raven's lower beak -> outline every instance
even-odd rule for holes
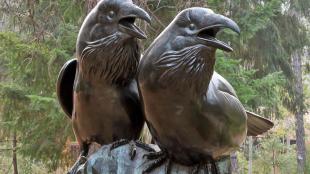
[[[224,28],[228,28],[239,34],[240,34],[240,30],[237,24],[232,20],[224,16],[217,14],[210,14],[205,17],[207,18],[205,21],[201,26],[205,26],[197,32],[197,36],[201,43],[206,45],[226,51],[233,51],[233,49],[227,44],[220,40],[216,39],[216,35],[220,30]]]
[[[135,37],[141,39],[146,39],[147,37],[145,33],[138,27],[135,24],[136,17],[137,18],[141,19],[149,23],[151,22],[151,18],[148,14],[147,12],[135,5],[130,3],[125,3],[124,7],[120,8],[123,10],[122,13],[121,13],[123,17],[120,18],[119,22],[119,26],[121,31],[130,35],[133,37]]]

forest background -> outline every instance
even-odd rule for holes
[[[135,0],[134,2],[148,11],[152,17],[152,24],[148,25],[140,21],[136,21],[146,32],[149,37],[146,41],[141,41],[142,49],[146,49],[155,37],[168,25],[178,12],[185,8],[194,6],[207,7],[236,21],[242,30],[240,36],[225,31],[219,34],[220,38],[230,42],[235,51],[231,54],[217,50],[216,70],[228,80],[236,90],[241,101],[248,109],[256,112],[275,122],[275,127],[267,134],[257,137],[249,137],[238,152],[231,155],[232,164],[231,169],[232,173],[249,174],[268,174],[273,173],[294,174],[310,173],[310,117],[309,113],[310,95],[310,61],[309,57],[310,29],[310,0],[171,0]],[[75,141],[70,121],[62,111],[56,99],[55,86],[58,73],[61,67],[66,61],[75,57],[75,44],[78,31],[83,19],[96,3],[96,0],[0,0],[0,173],[64,173],[74,160],[72,144]]]

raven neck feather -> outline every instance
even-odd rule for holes
[[[129,83],[135,76],[136,74],[139,61],[139,47],[137,42],[134,38],[134,40],[121,41],[121,38],[116,34],[114,34],[92,42],[87,43],[88,46],[83,50],[79,64],[80,73],[83,79],[90,80],[103,81],[110,84],[125,85]]]
[[[165,86],[171,86],[182,92],[182,91],[187,90],[191,90],[195,93],[199,95],[206,92],[214,70],[215,56],[213,52],[210,53],[210,50],[202,45],[194,45],[196,46],[187,47],[181,50],[175,51],[168,51],[162,54],[161,56],[155,63],[156,68],[158,68],[160,73],[158,79],[161,84]]]

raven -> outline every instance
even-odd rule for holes
[[[134,140],[138,139],[144,123],[144,117],[140,101],[137,87],[137,83],[135,79],[140,57],[140,51],[137,39],[146,39],[145,33],[135,25],[135,19],[138,18],[150,23],[150,16],[144,10],[133,4],[131,0],[101,0],[87,16],[82,25],[78,35],[76,47],[77,59],[71,60],[66,63],[61,70],[58,78],[57,87],[58,98],[63,109],[72,120],[74,132],[81,149],[81,153],[79,159],[73,167],[70,173],[75,173],[77,167],[88,153],[90,143],[95,142],[102,145],[123,139],[130,140]]]
[[[212,170],[217,174],[217,170],[214,161],[223,158],[238,148],[240,144],[244,142],[247,134],[252,135],[260,134],[268,130],[273,126],[272,122],[246,110],[238,99],[236,94],[233,88],[224,78],[214,71],[215,57],[216,48],[226,51],[230,51],[234,50],[227,44],[215,38],[217,33],[224,28],[228,28],[240,34],[240,29],[236,23],[230,19],[218,14],[207,8],[194,7],[181,11],[165,30],[159,35],[145,52],[138,69],[138,83],[140,95],[142,99],[144,111],[149,128],[154,140],[163,151],[159,153],[152,153],[148,156],[151,160],[157,155],[158,159],[144,171],[148,172],[165,161],[167,157],[174,161],[185,165],[204,164],[209,161],[213,165]]]

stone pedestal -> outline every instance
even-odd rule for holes
[[[121,146],[115,149],[110,152],[110,145],[107,145],[100,148],[94,153],[89,157],[87,162],[79,167],[77,174],[141,174],[142,172],[152,161],[147,160],[143,155],[149,153],[142,148],[137,147],[137,152],[135,157],[132,161],[129,156],[130,150],[130,145]],[[189,174],[193,170],[194,166],[185,166],[175,163],[173,163],[171,167],[171,174]],[[217,163],[221,174],[229,174],[230,166],[230,161],[228,158],[227,160],[223,160]],[[151,174],[165,174],[165,170],[167,166],[167,162],[162,165],[151,172]],[[159,149],[156,145],[150,145],[158,151]],[[204,171],[202,169],[197,173],[204,174]]]

